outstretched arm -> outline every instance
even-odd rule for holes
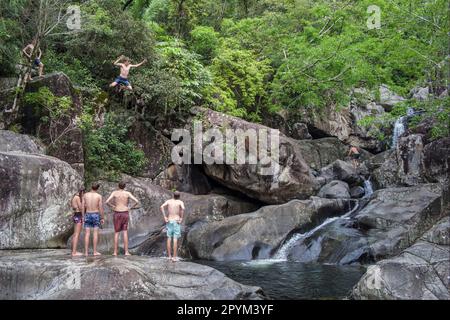
[[[146,60],[148,59],[144,59],[142,62],[136,65],[131,65],[131,67],[139,67],[148,61]]]
[[[118,56],[118,58],[113,64],[117,66],[121,66],[123,64],[118,62],[121,60],[122,60],[123,56],[122,54],[119,58]]]
[[[42,55],[42,52],[40,48],[38,50],[38,54],[37,58],[40,59],[41,59]]]

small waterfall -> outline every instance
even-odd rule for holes
[[[305,233],[301,234],[296,234],[294,235],[280,247],[274,255],[272,259],[279,261],[286,261],[291,248],[302,240],[303,240],[313,235],[313,234],[327,225],[339,219],[346,219],[354,212],[358,209],[359,205],[358,203],[356,206],[344,215],[339,217],[334,217],[326,219],[323,223],[309,231]]]
[[[405,132],[406,128],[406,120],[410,117],[415,115],[415,110],[412,108],[408,108],[406,113],[408,114],[397,119],[394,125],[394,127],[392,139],[392,148],[396,148],[398,140],[401,135]]]
[[[373,189],[371,181],[368,179],[369,180],[364,180],[364,192],[365,190],[364,198],[366,198],[370,197],[373,193]]]
[[[392,148],[395,148],[397,145],[398,140],[401,135],[405,132],[405,124],[406,116],[403,116],[399,118],[395,121],[392,139]]]

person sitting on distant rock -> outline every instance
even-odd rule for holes
[[[119,189],[113,192],[107,200],[106,204],[113,208],[114,212],[113,220],[114,224],[115,233],[114,238],[114,251],[113,255],[117,257],[118,251],[118,246],[119,236],[120,232],[123,232],[123,238],[125,255],[130,255],[128,248],[128,233],[129,211],[138,205],[139,201],[129,192],[125,191],[126,184],[122,182],[118,184]],[[128,203],[130,199],[135,202],[133,206],[129,207]],[[114,200],[114,204],[110,203]]]
[[[93,228],[93,252],[94,256],[102,255],[97,251],[98,235],[98,230],[104,222],[104,213],[102,200],[102,196],[97,192],[100,186],[99,184],[93,184],[91,191],[84,194],[83,199],[84,206],[82,211],[84,219],[85,235],[85,255],[88,256],[89,243],[90,237],[90,232]]]
[[[34,38],[31,43],[26,46],[22,49],[23,54],[31,61],[37,42],[37,38]],[[37,67],[39,70],[39,77],[42,77],[43,73],[44,66],[42,62],[41,63],[42,52],[40,48],[39,48],[36,56],[33,62],[32,67]],[[31,80],[31,71],[27,76],[28,80]]]
[[[180,200],[180,193],[176,190],[173,195],[173,199],[168,200],[159,208],[163,214],[166,223],[167,241],[167,251],[169,259],[174,263],[177,259],[177,243],[178,239],[181,235],[181,223],[183,219],[185,207],[183,201]],[[171,244],[173,238],[173,254],[172,256]],[[166,207],[168,211],[168,215],[166,215],[165,209]]]
[[[118,84],[125,87],[127,89],[131,91],[132,87],[129,81],[128,82],[128,77],[130,69],[133,68],[139,67],[148,61],[145,59],[140,63],[136,65],[131,64],[130,59],[122,55],[112,64],[121,68],[120,74],[110,85],[110,87],[114,87],[118,85]],[[123,60],[123,63],[118,62]]]
[[[83,196],[85,192],[84,188],[79,190],[79,191],[72,199],[71,204],[73,211],[74,233],[72,239],[72,256],[80,256],[83,254],[77,251],[79,236],[82,228],[83,218],[82,209],[84,204],[83,203]]]
[[[349,151],[348,156],[351,156],[352,160],[353,167],[356,169],[358,166],[359,168],[359,160],[361,155],[357,147],[355,146],[351,146]]]

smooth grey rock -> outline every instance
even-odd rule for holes
[[[345,182],[337,180],[333,180],[322,187],[318,194],[318,196],[322,198],[337,199],[347,199],[351,198],[348,184]]]
[[[166,259],[140,256],[132,256],[124,258],[107,256],[83,258],[71,258],[67,250],[40,250],[36,251],[0,251],[0,299],[11,300],[40,300],[44,299],[57,300],[187,300],[206,299],[204,300],[261,299],[266,298],[260,288],[242,285],[228,278],[222,273],[207,266],[181,261],[173,263]]]
[[[43,147],[33,138],[29,136],[21,134],[6,130],[0,130],[0,152],[17,152],[39,154],[43,154],[44,152]]]
[[[391,108],[397,104],[406,100],[402,97],[390,90],[388,86],[386,85],[381,85],[379,89],[380,101],[379,101],[381,105],[387,109],[389,112]]]
[[[364,188],[360,186],[357,186],[350,189],[350,196],[353,198],[362,198],[365,194],[365,190]]]
[[[359,174],[358,170],[354,168],[352,164],[348,162],[340,160],[336,160],[336,161],[329,165],[321,169],[320,176],[324,177],[327,182],[334,180],[339,180],[344,181],[353,186],[355,185],[362,184],[363,180]]]
[[[64,246],[72,227],[70,204],[71,198],[83,184],[80,176],[69,164],[55,158],[42,155],[34,155],[15,152],[0,152],[0,206],[0,249],[41,248],[54,248]]]
[[[429,184],[412,187],[383,189],[375,192],[370,199],[361,200],[362,209],[353,213],[349,216],[342,218],[338,218],[296,241],[287,252],[287,259],[295,261],[344,264],[359,263],[369,263],[397,255],[416,241],[421,238],[424,233],[446,215],[446,210],[442,204],[442,193],[438,184]],[[370,202],[364,206],[363,200]]]
[[[375,299],[398,300],[414,299],[415,300],[449,300],[450,278],[450,249],[447,238],[442,244],[421,240],[405,250],[399,256],[389,259],[383,260],[368,268],[366,273],[353,289],[352,296],[355,299]],[[430,236],[440,234],[442,230],[446,229],[448,239],[449,217],[446,217],[431,229],[424,235],[424,239],[430,239]]]
[[[356,205],[354,200],[341,200],[323,199],[314,197],[310,200],[295,200],[282,205],[275,205],[263,207],[257,211],[227,218],[222,221],[200,225],[189,232],[187,238],[189,250],[194,258],[223,261],[232,260],[244,260],[269,258],[288,235],[295,231],[305,231],[321,223],[326,218],[343,214]]]
[[[308,129],[307,125],[304,123],[295,123],[292,127],[292,138],[299,140],[308,140],[312,139],[312,137],[309,132]]]
[[[304,199],[316,193],[320,187],[315,180],[307,161],[303,159],[302,145],[311,150],[310,141],[298,141],[287,137],[280,133],[279,138],[279,159],[274,159],[275,154],[267,157],[267,164],[262,164],[260,160],[257,164],[203,164],[206,175],[227,187],[245,194],[249,197],[268,203],[283,203],[292,199]],[[255,130],[251,137],[244,138],[245,142],[236,147],[259,158],[250,147],[249,139],[262,132],[270,133],[270,128],[261,125],[248,122],[241,119],[203,108],[194,108],[190,111],[195,114],[197,122],[200,118],[204,128],[214,128],[221,132],[226,129]]]

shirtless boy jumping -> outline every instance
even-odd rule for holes
[[[136,65],[132,65],[129,58],[125,57],[126,56],[121,55],[114,63],[115,66],[119,66],[121,70],[120,72],[120,76],[118,76],[115,80],[115,81],[110,84],[110,87],[114,87],[118,85],[119,84],[125,86],[128,90],[132,91],[132,86],[128,80],[128,76],[131,68],[134,68],[139,67],[148,61],[145,59],[140,63]],[[123,63],[118,62],[123,60]]]
[[[93,183],[91,191],[84,194],[83,199],[83,207],[82,214],[84,218],[85,236],[85,255],[88,256],[89,241],[90,237],[90,232],[93,228],[93,252],[94,256],[102,255],[97,251],[98,235],[99,228],[104,222],[104,212],[103,208],[102,197],[97,191],[101,185]]]
[[[179,200],[180,194],[177,190],[173,195],[173,199],[168,200],[159,208],[163,214],[166,225],[168,239],[167,240],[167,251],[169,259],[173,262],[175,262],[177,258],[177,241],[181,234],[181,223],[183,219],[185,207],[183,201]],[[172,237],[173,239],[173,257],[171,247]],[[168,216],[166,216],[165,208],[167,207],[168,212]]]
[[[118,184],[119,189],[113,192],[107,200],[106,203],[108,205],[114,210],[114,214],[113,219],[115,232],[114,239],[114,251],[113,255],[117,257],[118,251],[118,244],[119,236],[120,232],[123,232],[123,238],[125,255],[130,255],[128,248],[128,233],[129,211],[138,205],[139,201],[129,192],[125,191],[126,184],[122,182]],[[130,199],[134,202],[133,206],[129,207],[128,203]],[[110,203],[114,199],[114,204]]]

